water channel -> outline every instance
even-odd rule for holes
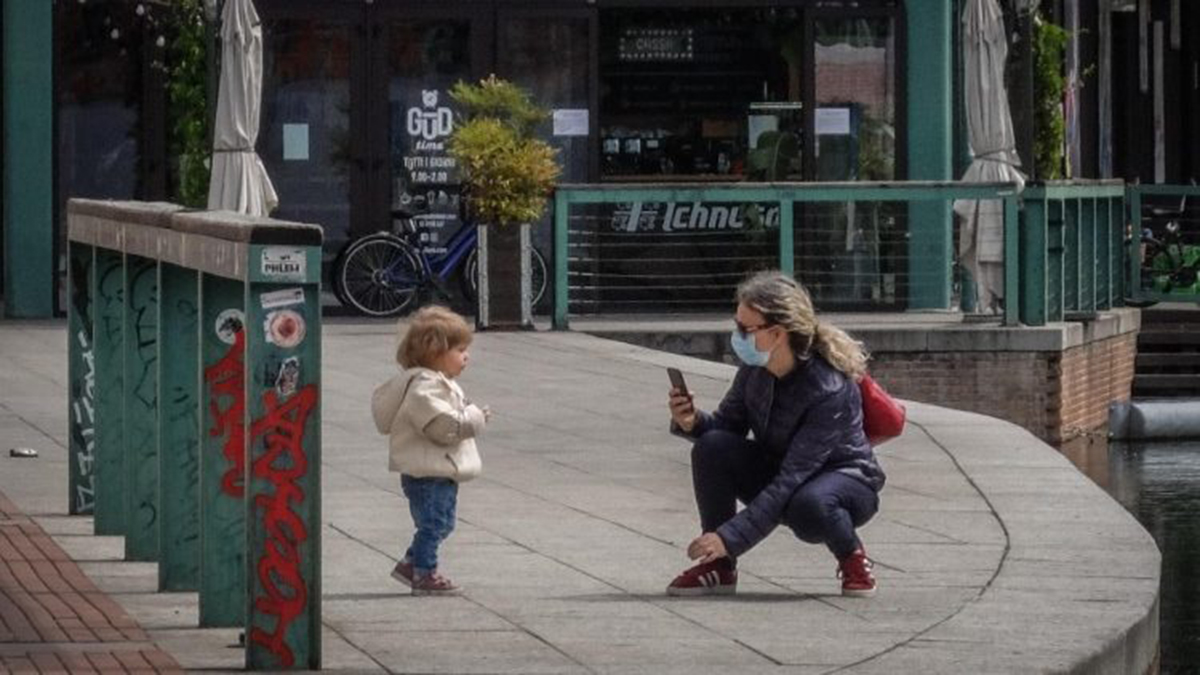
[[[1162,553],[1161,601],[1161,675],[1200,674],[1200,442],[1110,443],[1101,439],[1090,442],[1076,443],[1060,449],[1079,468],[1133,514],[1155,539]]]

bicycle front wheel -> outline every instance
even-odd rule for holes
[[[347,250],[339,268],[335,270],[334,281],[340,296],[355,310],[366,315],[383,317],[398,316],[412,309],[424,278],[423,269],[414,253],[408,245],[390,237],[373,237],[354,244]]]

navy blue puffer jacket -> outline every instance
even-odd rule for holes
[[[754,500],[717,530],[731,556],[737,557],[765,538],[781,521],[791,497],[800,486],[819,473],[837,471],[858,479],[878,492],[883,487],[885,477],[862,428],[862,404],[858,385],[818,355],[813,355],[780,379],[762,367],[741,366],[731,387],[714,413],[699,411],[695,426],[689,435],[673,426],[673,432],[695,440],[710,430],[722,430],[743,436],[752,431],[758,448],[780,466],[777,476]]]

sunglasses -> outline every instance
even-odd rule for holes
[[[776,325],[769,322],[765,322],[755,326],[746,326],[735,319],[734,321],[736,330],[743,338],[756,333],[761,330],[768,329]]]

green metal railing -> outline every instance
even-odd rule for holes
[[[1128,260],[1130,298],[1144,304],[1160,301],[1200,302],[1200,280],[1197,276],[1200,264],[1200,220],[1193,214],[1200,214],[1200,185],[1130,185],[1127,189],[1130,229]],[[1143,242],[1143,231],[1152,236],[1156,243]]]
[[[796,241],[795,214],[798,205],[873,202],[877,203],[950,202],[954,200],[999,200],[1003,202],[1004,224],[1006,297],[1018,298],[1020,255],[1018,240],[1018,196],[1015,185],[1006,183],[980,184],[913,181],[881,183],[741,183],[714,185],[678,184],[630,184],[560,185],[556,191],[554,221],[555,251],[554,261],[555,289],[553,323],[557,329],[566,329],[569,323],[571,270],[576,242],[572,239],[587,229],[572,229],[573,208],[585,205],[642,203],[709,204],[746,204],[773,205],[778,210],[777,253],[772,262],[780,269],[794,274]],[[1014,326],[1021,321],[1018,303],[1007,303],[1003,323]],[[948,265],[944,275],[937,283],[951,284]]]
[[[320,668],[320,433],[321,317],[320,312],[321,228],[217,212],[186,212],[176,205],[70,200],[69,205],[69,512],[93,515],[96,534],[124,535],[126,559],[159,562],[159,590],[199,590],[201,626],[244,626],[247,669]]]
[[[1125,253],[1125,187],[1122,181],[1094,181],[1056,182],[1027,186],[1021,195],[1022,203],[1020,238],[1020,312],[1023,324],[1036,325],[1088,316],[1098,311],[1124,305],[1127,287]]]

